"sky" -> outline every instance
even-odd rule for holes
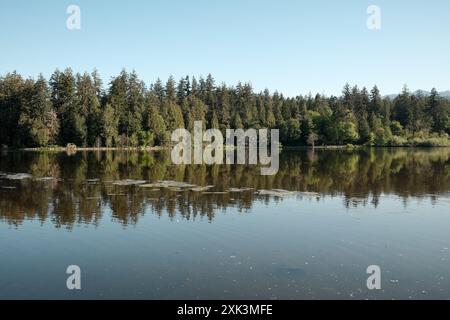
[[[14,70],[27,77],[35,77],[40,73],[47,77],[57,68],[71,67],[75,72],[91,71],[96,67],[106,83],[124,68],[130,71],[134,69],[148,85],[159,77],[164,81],[171,75],[178,79],[185,75],[204,76],[211,72],[217,83],[224,82],[232,86],[239,81],[251,83],[257,92],[266,88],[272,91],[277,90],[288,96],[311,93],[340,94],[345,83],[371,87],[376,84],[383,94],[398,93],[406,83],[411,90],[436,88],[440,91],[450,90],[450,0],[369,0],[279,0],[275,1],[257,0],[157,0],[110,0],[46,0],[34,1],[16,0],[12,1],[0,0],[0,75]],[[66,12],[68,5],[78,5],[81,11],[81,30],[69,30],[65,23],[69,16]],[[370,15],[366,11],[369,5],[377,5],[381,11],[381,30],[368,29],[366,22]]]

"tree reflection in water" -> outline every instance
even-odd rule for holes
[[[258,165],[172,165],[169,152],[158,152],[154,153],[125,151],[63,153],[25,152],[3,153],[0,157],[0,219],[18,227],[24,220],[52,221],[55,226],[71,228],[76,224],[84,223],[97,225],[103,215],[111,214],[114,220],[125,225],[137,223],[140,216],[149,212],[159,215],[167,214],[171,217],[178,215],[186,219],[193,219],[197,216],[205,216],[212,222],[217,211],[232,206],[242,211],[251,210],[253,201],[263,201],[268,204],[274,201],[283,201],[282,197],[257,194],[257,190],[283,189],[293,191],[306,192],[295,196],[300,199],[305,197],[319,200],[329,197],[342,197],[344,206],[377,206],[382,199],[382,195],[395,195],[403,198],[406,205],[410,198],[428,198],[434,201],[440,196],[448,196],[450,189],[450,148],[423,149],[383,148],[373,148],[354,151],[340,150],[286,150],[280,154],[280,169],[275,176],[261,176]],[[118,185],[113,183],[124,179],[145,180],[151,183],[160,180],[182,181],[201,187],[214,184],[214,188],[207,189],[142,187],[138,185]],[[6,173],[29,173],[33,178],[7,179]],[[233,188],[252,188],[247,190],[237,190]]]

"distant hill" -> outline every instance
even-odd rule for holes
[[[439,93],[442,97],[444,97],[448,99],[450,99],[450,90],[446,90],[448,91],[443,91]]]
[[[445,98],[450,100],[450,90],[448,90],[444,91],[438,92],[441,97]],[[422,95],[427,96],[431,93],[429,91],[423,90],[417,90],[412,93],[416,95],[420,93]],[[394,99],[400,94],[392,94],[384,96],[385,97],[392,99]]]

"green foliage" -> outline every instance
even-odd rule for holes
[[[149,131],[140,131],[139,134],[139,145],[145,147],[149,147],[153,145],[154,137],[154,133],[153,133]]]
[[[119,122],[116,116],[115,111],[111,104],[107,103],[102,114],[101,121],[101,128],[104,145],[107,147],[111,147],[115,145],[118,137],[118,124]]]
[[[300,124],[297,120],[293,119],[289,119],[282,124],[280,131],[280,135],[281,139],[280,139],[283,145],[298,145],[298,143],[301,137],[301,133]]]
[[[359,136],[357,130],[356,131],[356,126],[353,122],[349,121],[344,121],[346,122],[339,122],[338,125],[338,138],[341,143],[349,143],[356,142],[359,138]]]
[[[41,74],[35,83],[29,80],[28,79],[24,85],[24,97],[18,123],[22,130],[22,135],[21,140],[24,145],[35,146],[46,146],[56,141],[59,129],[59,125],[56,113],[52,110],[52,106],[50,101],[49,92],[46,80],[45,80]]]
[[[396,121],[392,121],[390,126],[392,134],[396,136],[402,136],[404,133],[403,126],[399,123],[401,122]]]
[[[160,145],[166,143],[168,139],[168,135],[165,122],[158,109],[156,106],[150,106],[149,108],[148,121],[148,127],[149,131],[153,134],[153,143],[157,145]]]
[[[394,99],[382,98],[377,87],[370,89],[345,86],[340,97],[316,95],[285,97],[279,92],[270,93],[268,89],[256,94],[249,83],[238,83],[234,88],[222,84],[218,87],[212,75],[199,79],[184,77],[177,83],[171,76],[164,85],[159,79],[147,88],[134,71],[129,73],[124,70],[112,79],[105,91],[97,71],[75,75],[70,68],[63,71],[55,70],[48,83],[42,75],[35,79],[24,79],[14,71],[0,78],[0,145],[38,147],[72,143],[78,146],[105,146],[109,147],[132,146],[155,146],[169,144],[171,132],[179,127],[192,131],[195,121],[201,121],[204,128],[219,128],[224,134],[226,129],[275,128],[280,130],[280,139],[283,145],[335,145],[358,144],[382,146],[387,145],[431,146],[447,145],[450,132],[450,101],[440,97],[434,88],[429,95],[411,94],[405,85],[401,94]]]

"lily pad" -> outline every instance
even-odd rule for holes
[[[13,180],[19,180],[28,179],[32,178],[32,175],[27,173],[18,173],[14,174],[8,174],[4,176],[6,179]]]
[[[152,183],[144,184],[140,185],[141,187],[152,188],[187,188],[198,187],[195,185],[183,182],[166,180],[159,180],[159,181]]]
[[[35,178],[35,180],[40,181],[49,181],[56,180],[56,178],[52,177],[39,177]]]
[[[261,189],[256,192],[256,194],[261,195],[265,195],[277,197],[283,197],[292,196],[297,194],[297,192],[290,191],[281,189],[273,189],[269,190]]]
[[[203,192],[203,194],[227,194],[228,192],[221,191],[218,191],[214,192]]]
[[[229,192],[244,192],[254,190],[253,188],[231,188],[230,187]]]
[[[297,192],[298,195],[304,196],[308,196],[312,197],[319,196],[320,194],[316,192]]]
[[[210,189],[216,187],[213,185],[207,185],[209,186],[199,187],[201,186],[192,188],[189,190],[196,192],[201,192],[206,191]]]
[[[140,185],[144,184],[148,181],[142,180],[138,180],[128,179],[124,179],[126,180],[122,180],[116,181],[112,184],[114,185],[125,186]]]

